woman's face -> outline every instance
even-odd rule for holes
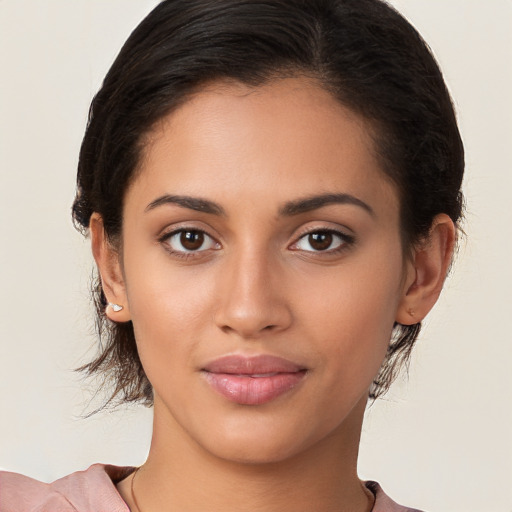
[[[359,422],[370,385],[384,358],[397,312],[409,282],[409,266],[402,258],[397,192],[378,166],[367,124],[311,81],[294,77],[254,88],[234,83],[211,84],[162,121],[149,137],[140,172],[126,193],[124,209],[122,263],[127,309],[132,319],[141,360],[155,393],[155,422],[172,435],[188,439],[209,452],[225,459],[256,462],[282,460],[326,440],[349,436]]]

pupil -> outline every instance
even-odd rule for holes
[[[183,247],[188,250],[196,250],[200,248],[203,244],[204,240],[204,234],[200,232],[194,231],[183,231],[180,237],[180,241]]]
[[[332,242],[333,234],[325,232],[323,233],[314,233],[309,235],[309,243],[314,249],[319,251],[327,249],[331,246]]]

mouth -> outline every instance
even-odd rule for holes
[[[231,355],[212,361],[201,370],[207,383],[218,393],[229,401],[244,405],[260,405],[271,401],[295,388],[305,377],[307,369],[288,360],[274,356],[266,355],[247,357],[236,355]]]

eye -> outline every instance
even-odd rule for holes
[[[353,237],[333,230],[319,230],[303,235],[292,247],[292,249],[311,252],[334,252],[348,244],[353,243]]]
[[[189,253],[205,251],[206,250],[218,248],[219,244],[211,237],[203,231],[191,229],[183,229],[173,232],[163,238],[162,242],[168,245],[171,251],[175,253]]]

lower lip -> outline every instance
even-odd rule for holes
[[[203,372],[207,381],[213,389],[230,401],[243,405],[260,405],[271,401],[289,391],[302,381],[305,375],[306,371],[298,371],[300,372],[280,373],[271,376],[255,377],[221,373]]]

